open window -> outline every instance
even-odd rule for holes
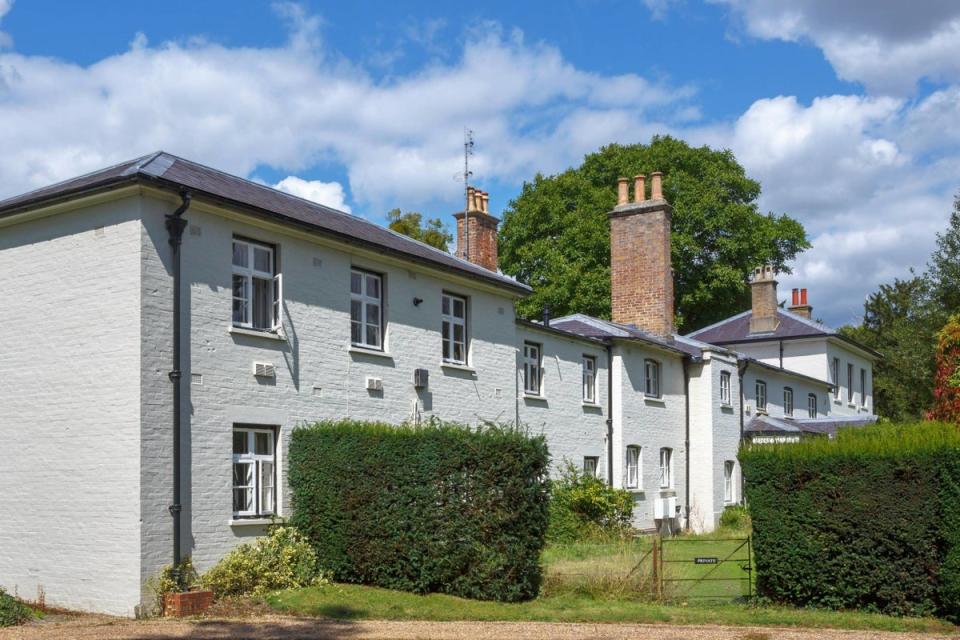
[[[276,271],[276,247],[244,239],[234,238],[232,248],[232,321],[234,326],[262,331],[278,332],[282,330],[282,314],[283,304],[282,275]]]

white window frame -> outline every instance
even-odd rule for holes
[[[642,448],[637,445],[630,445],[626,447],[625,462],[625,485],[627,489],[639,489],[642,476]]]
[[[793,416],[794,410],[794,395],[792,387],[784,387],[784,391],[783,408],[785,416]]]
[[[277,462],[276,458],[277,432],[275,428],[247,425],[235,425],[232,432],[234,438],[239,434],[243,434],[247,442],[247,453],[233,453],[232,457],[231,474],[232,482],[231,501],[234,517],[244,518],[272,516],[277,514]],[[235,493],[239,489],[251,491],[253,497],[251,509],[237,509]],[[236,485],[236,464],[250,467],[252,471],[247,478],[247,484]],[[256,438],[257,434],[266,435],[269,446],[269,454],[256,454]],[[269,494],[269,500],[263,499]],[[270,493],[265,494],[264,489]]]
[[[854,404],[855,399],[854,380],[854,365],[851,363],[847,363],[847,383],[848,389],[847,400],[849,404]]]
[[[526,341],[524,343],[523,366],[524,388],[525,394],[532,395],[541,396],[543,391],[542,368],[542,344]]]
[[[732,504],[736,502],[735,481],[735,472],[736,466],[735,461],[728,460],[724,462],[724,500],[725,504]]]
[[[867,397],[866,390],[867,382],[866,369],[861,367],[860,370],[860,405],[863,409],[867,407]]]
[[[808,396],[808,417],[812,419],[817,418],[818,412],[818,399],[816,393],[809,393]]]
[[[832,366],[831,371],[833,380],[832,381],[834,385],[834,400],[840,400],[841,396],[841,387],[839,378],[840,366],[840,360],[837,356],[832,359]]]
[[[767,412],[767,385],[765,381],[761,380],[756,380],[755,385],[755,402],[757,411],[765,413]]]
[[[599,464],[599,457],[595,456],[584,456],[583,461],[583,476],[598,478]]]
[[[597,395],[596,391],[597,377],[597,361],[596,357],[588,355],[582,355],[582,401],[589,404],[595,404]]]
[[[732,391],[731,382],[731,373],[728,371],[722,371],[720,374],[720,396],[721,404],[725,406],[732,406],[731,395]]]
[[[441,323],[442,357],[443,362],[452,364],[467,365],[469,356],[469,338],[467,327],[468,302],[466,297],[443,292],[441,302]],[[462,340],[455,340],[455,330],[458,326],[462,328]],[[462,316],[457,316],[455,312],[457,302],[461,302]],[[460,347],[462,357],[458,358],[455,355],[457,346]],[[447,312],[443,311],[446,306]]]
[[[232,275],[231,291],[232,295],[231,316],[233,326],[260,331],[280,332],[282,328],[282,310],[283,306],[282,285],[282,274],[277,272],[276,255],[275,247],[267,244],[241,238],[233,238],[231,255]],[[264,301],[261,306],[269,304],[270,310],[270,319],[260,325],[255,317],[255,312],[258,307],[256,296],[258,289],[254,286],[256,281],[266,282],[269,302]],[[271,270],[265,271],[256,268],[255,257],[257,251],[267,251]],[[246,265],[235,264],[235,255],[239,248],[246,256]],[[243,278],[243,296],[237,296],[235,282],[237,278]],[[237,317],[235,307],[239,301],[241,308],[241,317]]]
[[[669,489],[673,488],[673,449],[668,447],[662,447],[660,451],[659,478],[659,483],[660,489]]]
[[[357,268],[351,268],[350,296],[351,304],[350,315],[351,329],[351,344],[361,348],[384,351],[384,279],[381,274]],[[369,279],[375,280],[378,284],[379,295],[369,295]],[[375,343],[367,341],[367,332],[370,327],[375,327],[377,340]],[[353,292],[353,279],[356,274],[360,277],[360,292]],[[378,311],[375,318],[370,318],[368,305],[376,305]],[[354,317],[353,303],[357,301],[360,305],[360,314],[359,318]],[[359,326],[359,341],[354,339],[354,326]]]
[[[661,366],[659,361],[649,358],[644,360],[644,388],[645,396],[649,398],[661,398]]]

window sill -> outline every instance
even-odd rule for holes
[[[229,525],[232,527],[255,526],[267,526],[273,524],[281,524],[285,523],[285,518],[281,517],[266,518],[260,517],[252,518],[234,518],[229,521]]]
[[[838,405],[842,405],[842,401],[838,399],[834,399],[833,402],[834,404]]]
[[[592,409],[602,409],[602,405],[596,402],[582,401],[582,407]]]
[[[521,396],[526,400],[546,402],[547,400],[546,396],[538,394],[534,394],[525,392]]]
[[[467,365],[450,362],[442,362],[440,366],[443,369],[448,369],[454,371],[476,374],[476,369]]]
[[[676,492],[675,488],[671,488],[659,487],[660,498],[676,497]]]
[[[720,407],[722,409],[733,409],[733,405],[730,403],[725,403],[721,402]]]
[[[667,402],[661,397],[652,397],[644,396],[644,402],[649,405],[656,406],[665,407]]]
[[[349,353],[374,357],[377,357],[392,361],[393,355],[385,351],[361,347],[352,344],[348,350]]]
[[[847,406],[849,408],[857,408],[855,403],[848,403]]]
[[[287,338],[280,333],[266,330],[259,330],[235,326],[231,325],[228,329],[228,334],[235,335],[239,335],[259,338],[269,340],[285,342]]]

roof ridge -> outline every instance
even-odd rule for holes
[[[830,333],[836,334],[838,332],[828,325],[805,317],[785,309],[778,308],[778,312],[783,314],[793,319],[813,328]]]

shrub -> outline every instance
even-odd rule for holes
[[[292,526],[274,526],[266,536],[259,538],[253,543],[243,544],[235,548],[211,569],[201,576],[200,582],[204,587],[213,591],[217,598],[245,595],[261,595],[273,591],[311,586],[324,583],[325,579],[318,567],[317,556],[309,541]]]
[[[13,626],[23,624],[33,617],[32,611],[26,606],[0,588],[0,627]]]
[[[719,522],[719,527],[723,529],[742,531],[746,531],[750,530],[752,526],[750,514],[746,507],[737,505],[727,506],[722,513]]]
[[[149,615],[162,615],[164,610],[164,598],[166,594],[181,592],[197,585],[199,577],[193,566],[191,557],[187,556],[181,560],[179,575],[179,581],[175,574],[172,565],[166,565],[157,576],[149,578],[146,583],[147,590],[154,596],[154,608],[152,612],[145,612]]]
[[[869,610],[898,615],[938,614],[955,619],[960,613],[960,434],[953,424],[922,423],[914,425],[888,425],[838,433],[836,440],[818,439],[790,445],[747,445],[741,452],[747,498],[752,518],[758,593],[772,600],[796,605]]]
[[[293,432],[290,453],[290,478],[294,507],[293,523],[310,538],[321,562],[336,580],[422,593],[441,592],[470,598],[515,601],[536,597],[541,582],[540,556],[547,524],[549,455],[543,437],[531,437],[511,427],[490,425],[474,430],[459,425],[435,423],[419,426],[344,421],[319,423]]]
[[[553,542],[570,542],[587,540],[606,539],[621,537],[630,531],[634,502],[630,492],[610,487],[599,478],[581,473],[573,464],[568,462],[563,466],[560,477],[551,483],[550,515],[548,537]]]
[[[938,334],[937,341],[935,372],[933,395],[933,405],[927,416],[929,419],[955,423],[960,423],[960,316],[953,316]]]

